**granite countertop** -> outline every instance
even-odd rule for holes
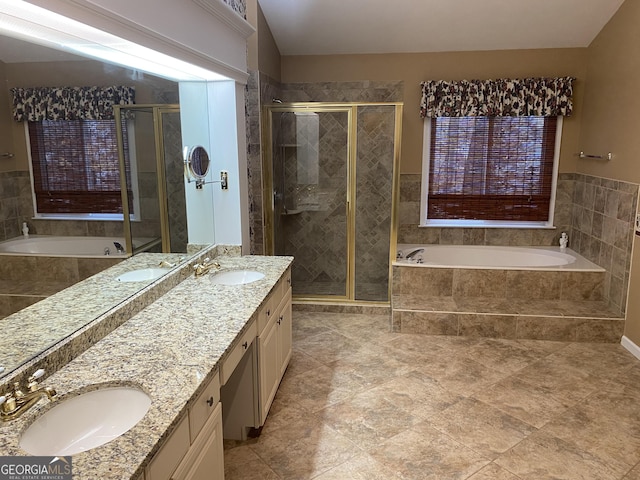
[[[290,257],[228,256],[216,256],[221,270],[250,269],[265,273],[265,278],[246,285],[227,286],[213,284],[210,279],[214,272],[200,277],[190,276],[44,381],[42,385],[55,387],[60,400],[93,389],[98,385],[136,385],[151,396],[152,404],[145,417],[131,430],[105,445],[73,456],[73,478],[128,479],[137,477],[184,415],[192,402],[217,372],[224,357],[257,314],[258,310],[281,276],[294,260]],[[0,426],[0,456],[27,455],[18,445],[20,435],[37,416],[57,404],[43,401],[21,418]]]

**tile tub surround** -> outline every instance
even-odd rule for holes
[[[283,273],[288,269],[293,259],[289,257],[230,257],[218,257],[222,270],[250,268],[263,272],[266,276],[263,280],[240,286],[213,285],[210,274],[197,278],[192,275],[51,376],[43,384],[57,388],[60,398],[102,384],[135,385],[147,392],[153,400],[150,410],[134,428],[111,442],[89,451],[73,456],[74,477],[109,479],[137,478],[205,385],[217,372],[221,361],[231,349]],[[19,434],[38,414],[51,406],[42,402],[38,411],[26,413],[24,417],[0,427],[0,455],[25,455],[18,445]]]
[[[425,228],[418,227],[420,216],[421,174],[401,174],[398,243],[525,246],[536,245],[557,245],[561,232],[569,232],[569,246],[587,259],[606,269],[604,293],[611,306],[623,314],[626,308],[635,212],[637,207],[639,188],[637,184],[576,173],[559,173],[554,214],[555,229],[547,230],[541,229]]]
[[[617,310],[611,308],[604,297],[603,289],[605,272],[546,271],[448,268],[432,268],[421,266],[401,266],[393,265],[392,324],[394,331],[403,333],[470,336],[592,342],[619,342],[624,330],[624,319]]]

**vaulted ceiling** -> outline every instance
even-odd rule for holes
[[[622,4],[623,0],[342,0],[258,0],[282,55],[308,55],[365,53],[432,52],[517,49],[587,47]]]

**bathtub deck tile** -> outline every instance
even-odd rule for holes
[[[567,318],[563,317],[553,318],[542,316],[518,316],[517,323],[516,338],[523,339],[545,340],[564,341],[576,341],[576,330],[581,321],[574,318]]]
[[[459,324],[459,335],[474,337],[484,337],[508,339],[516,339],[517,316],[513,315],[475,314],[458,314]]]

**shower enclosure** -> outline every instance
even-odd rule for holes
[[[139,251],[186,252],[187,242],[186,208],[183,175],[184,165],[181,150],[181,135],[180,112],[178,105],[134,105],[115,107],[118,129],[118,138],[121,172],[126,170],[129,175],[121,175],[122,181],[128,184],[122,186],[123,195],[124,227],[127,242],[127,251],[135,253]]]
[[[270,254],[295,256],[292,273],[294,295],[299,299],[351,302],[389,302],[390,253],[395,242],[395,196],[398,190],[402,105],[395,103],[360,103],[356,104],[296,103],[266,106],[264,111],[265,145],[263,185],[265,212],[265,251]]]

